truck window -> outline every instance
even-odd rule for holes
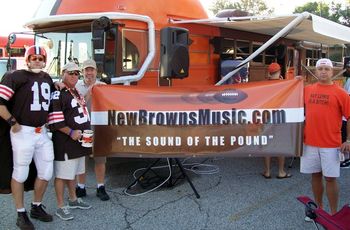
[[[271,64],[271,63],[276,61],[276,54],[275,56],[276,52],[275,47],[269,47],[271,48],[266,49],[264,53],[265,54],[264,56],[265,62],[263,62],[267,65]]]
[[[114,27],[107,31],[106,32],[106,36],[105,53],[104,72],[107,76],[112,76],[116,75],[116,62],[117,44],[116,27]]]
[[[256,56],[253,60],[253,62],[261,64],[264,64],[265,60],[264,61],[264,56],[265,52],[261,52],[260,54]],[[261,47],[262,43],[259,43],[253,42],[252,47],[252,53],[259,49]]]
[[[147,36],[146,31],[140,30],[127,29],[123,29],[122,32],[122,59],[123,63],[122,68],[123,72],[133,72],[138,70],[145,59],[148,51],[148,40]]]
[[[4,59],[0,59],[0,82],[3,76],[6,72],[7,70],[7,65],[6,67],[7,61]]]
[[[74,32],[64,31],[61,32],[51,32],[40,34],[45,37],[36,36],[35,43],[45,47],[48,55],[47,61],[46,70],[52,77],[59,77],[62,66],[69,61],[73,61],[80,65],[84,60],[92,58],[91,43],[91,32],[79,31]],[[90,30],[87,27],[86,30]]]
[[[235,45],[235,49],[236,53],[235,58],[240,57],[244,59],[245,59],[251,54],[250,47],[250,43],[249,41],[245,41],[237,40]]]
[[[24,57],[26,49],[24,47],[22,48],[11,48],[11,56],[14,57]]]

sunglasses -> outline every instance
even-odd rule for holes
[[[30,57],[30,61],[40,61],[40,62],[44,61],[44,58],[42,57]]]
[[[68,71],[66,72],[70,75],[77,75],[78,77],[79,73],[78,71]]]

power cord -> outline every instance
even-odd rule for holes
[[[161,183],[157,186],[147,191],[141,193],[133,194],[128,193],[128,188],[125,189],[124,192],[126,195],[131,196],[137,197],[138,196],[144,195],[153,191],[164,185],[167,181],[171,178],[172,172],[169,160],[169,158],[167,158],[168,165],[169,171],[169,176]],[[141,170],[145,170],[147,168],[141,168],[134,171],[133,175],[136,180],[136,172]],[[155,168],[166,167],[166,165],[162,165],[164,166],[160,166],[152,167],[152,169]],[[138,182],[136,182],[132,187],[136,186]]]
[[[191,157],[187,157],[189,158],[185,158],[182,162],[182,164],[186,170],[190,171],[198,175],[210,175],[214,174],[219,173],[219,167],[216,165],[208,164],[204,164],[209,158],[204,159],[202,162],[198,163],[189,163],[185,164],[185,163],[187,160],[193,158]],[[205,170],[203,168],[201,171],[201,167],[205,168],[213,168]],[[189,167],[186,167],[187,166]]]
[[[217,165],[205,164],[204,164],[209,158],[204,159],[201,163],[187,163],[185,164],[186,161],[192,158],[193,157],[187,157],[182,161],[182,165],[183,165],[185,170],[190,171],[198,175],[210,175],[215,174],[219,172],[219,168]],[[140,193],[134,194],[130,194],[127,187],[124,191],[125,195],[137,197],[138,196],[144,195],[157,189],[164,185],[171,177],[172,175],[172,169],[170,169],[174,166],[178,166],[179,165],[175,164],[170,165],[170,162],[168,157],[167,159],[167,164],[165,165],[155,166],[151,168],[151,170],[156,169],[160,169],[168,167],[169,171],[169,174],[167,178],[161,183],[155,187],[147,191]],[[147,169],[145,168],[140,168],[136,170],[135,170],[133,174],[134,179],[138,178],[137,177],[136,174],[140,171]],[[135,184],[130,187],[135,187],[138,183],[138,181],[137,180]]]

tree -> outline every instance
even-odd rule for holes
[[[215,0],[210,10],[215,14],[216,14],[220,11],[226,9],[236,9],[240,10],[245,11],[253,15],[265,15],[273,13],[274,9],[272,8],[268,8],[264,0],[240,0],[239,2],[230,0]]]
[[[323,3],[319,2],[310,2],[305,4],[305,5],[298,7],[294,10],[294,13],[300,13],[306,11],[308,12],[322,17],[333,21],[347,26],[350,26],[350,6],[349,8],[350,1],[348,0],[346,5],[344,6],[341,4],[332,2],[329,6]],[[335,52],[329,57],[333,60],[336,60],[341,61],[342,54],[339,52]],[[350,50],[350,47],[347,45],[348,46],[347,51],[348,54]]]
[[[350,26],[350,9],[349,5],[350,1],[348,1],[349,3],[344,6],[341,4],[332,2],[329,6],[324,3],[320,2],[310,2],[305,4],[305,5],[295,8],[294,13],[301,13],[305,11],[339,23],[345,25]]]
[[[342,24],[348,26],[350,26],[350,9],[349,5],[348,5],[344,7],[340,4],[336,4],[332,2],[331,9],[331,15],[330,20],[341,23]]]
[[[274,9],[273,8],[269,9],[264,1],[265,0],[242,0],[239,2],[234,3],[234,8],[249,12],[250,13],[254,15],[267,15],[273,13]]]
[[[324,3],[320,2],[308,2],[302,6],[298,7],[295,8],[294,13],[301,13],[305,11],[320,16],[324,18],[330,19],[330,10],[329,6]]]
[[[215,15],[220,11],[224,9],[234,9],[234,4],[230,1],[232,0],[216,0],[212,5],[212,7],[210,9],[214,14]]]

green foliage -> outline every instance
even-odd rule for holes
[[[214,14],[215,15],[220,11],[224,9],[234,9],[234,4],[229,0],[215,0],[211,8],[210,9]]]
[[[311,13],[345,25],[350,26],[350,0],[346,0],[346,2],[341,4],[332,2],[328,5],[320,1],[309,2],[301,6],[295,8],[294,13],[301,13],[306,11]],[[253,15],[266,15],[270,14],[274,12],[274,8],[268,8],[264,0],[215,0],[212,5],[213,6],[209,9],[215,14],[224,9],[237,9],[248,12]]]
[[[331,8],[331,15],[330,20],[341,23],[342,24],[348,26],[350,26],[350,7],[349,5],[343,6],[340,4],[336,4],[332,3]]]
[[[350,6],[349,8],[350,1],[348,0],[348,3],[343,5],[341,4],[332,2],[329,6],[325,3],[319,2],[309,2],[303,5],[304,6],[297,7],[295,8],[294,13],[301,13],[305,11],[322,17],[342,24],[345,25],[350,26]]]
[[[350,26],[350,0],[346,0],[348,1],[344,5],[337,3],[332,2],[329,6],[324,3],[318,2],[311,2],[307,3],[302,6],[296,8],[294,12],[295,13],[300,13],[306,11],[314,14],[341,24],[348,26]],[[336,50],[331,52],[330,53],[330,59],[342,62],[342,54],[341,50]],[[350,47],[348,46],[346,50],[346,54],[347,56],[350,52]]]
[[[215,0],[210,10],[215,14],[224,9],[237,9],[248,12],[253,15],[265,15],[273,13],[273,7],[272,9],[268,8],[264,0],[242,0],[238,1],[226,0]]]
[[[301,13],[305,11],[325,18],[329,18],[330,16],[330,9],[328,5],[324,3],[320,2],[308,2],[302,6],[298,7],[295,8],[294,13]]]

